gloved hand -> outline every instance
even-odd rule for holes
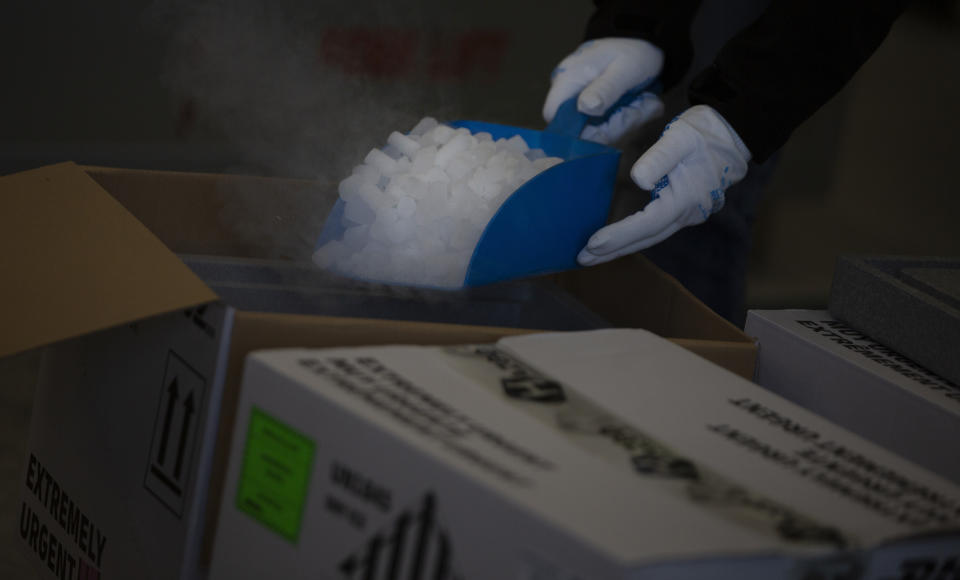
[[[634,87],[651,81],[659,75],[663,64],[663,52],[645,40],[628,38],[604,38],[585,42],[573,53],[562,60],[554,71],[543,109],[544,119],[549,123],[562,103],[578,94],[577,108],[582,113],[593,116],[601,116],[625,93]],[[637,129],[649,120],[662,114],[664,103],[654,94],[646,91],[631,103],[613,114],[605,123],[597,125],[587,124],[580,137],[604,144],[611,144]]]
[[[581,265],[594,265],[655,245],[684,227],[701,223],[723,207],[725,190],[745,176],[751,155],[745,144],[722,116],[709,106],[698,105],[689,109],[668,124],[659,140],[638,159],[631,169],[631,179],[643,189],[650,190],[652,199],[643,210],[597,231],[577,257]]]

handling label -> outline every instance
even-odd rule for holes
[[[243,462],[237,494],[236,507],[293,543],[297,542],[313,462],[315,447],[314,442],[300,433],[269,416],[257,408],[253,408],[250,416]]]
[[[96,580],[100,578],[107,544],[107,534],[99,524],[53,475],[35,455],[30,453],[25,482],[28,492],[21,503],[19,527],[20,537],[54,577],[63,580]]]
[[[145,487],[178,517],[182,515],[192,462],[192,455],[198,433],[206,380],[181,357],[171,350],[169,350],[157,408],[147,471],[145,477]]]

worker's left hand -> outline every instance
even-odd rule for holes
[[[652,199],[643,210],[597,231],[577,257],[581,265],[594,265],[656,245],[683,227],[701,223],[724,206],[724,191],[745,176],[751,154],[741,139],[721,115],[709,106],[698,105],[689,109],[667,125],[659,140],[639,158],[632,168],[631,177],[638,186],[651,192]]]

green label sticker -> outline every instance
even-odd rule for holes
[[[236,507],[295,544],[298,538],[303,511],[307,495],[309,478],[312,468],[315,446],[313,441],[254,407],[250,416],[243,462],[236,502]]]

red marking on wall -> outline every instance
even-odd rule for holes
[[[477,75],[494,76],[500,71],[508,44],[509,36],[505,31],[489,29],[468,31],[452,36],[439,36],[440,41],[428,54],[428,74],[432,79],[458,79]]]
[[[412,71],[419,43],[417,31],[401,29],[375,29],[353,28],[348,29],[334,28],[325,31],[321,40],[320,55],[322,62],[340,69],[349,74],[367,75],[381,78],[407,76]]]
[[[348,74],[379,78],[426,77],[432,80],[456,81],[478,76],[496,77],[502,69],[510,39],[509,32],[499,29],[480,29],[458,32],[436,30],[364,28],[332,28],[326,30],[321,39],[317,57],[320,63],[340,70]]]

